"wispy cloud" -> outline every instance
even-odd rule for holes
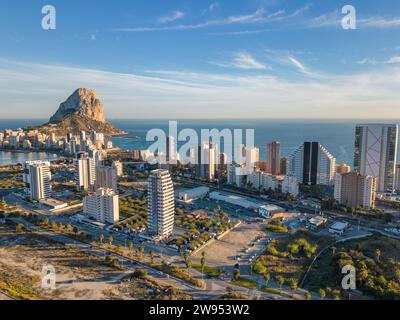
[[[377,70],[347,75],[328,75],[325,81],[313,80],[291,80],[269,75],[236,75],[187,71],[161,70],[143,74],[127,74],[57,65],[47,65],[0,60],[0,93],[2,104],[9,107],[2,109],[2,117],[7,118],[20,117],[22,109],[25,115],[40,118],[46,118],[54,112],[62,101],[78,87],[87,87],[96,89],[100,99],[104,101],[107,118],[154,118],[155,113],[159,118],[256,118],[335,118],[339,115],[350,118],[359,118],[361,113],[364,118],[389,118],[398,113],[400,78],[400,68],[395,64],[388,64]]]
[[[218,2],[214,2],[209,5],[207,9],[205,9],[202,13],[203,15],[209,13],[211,13],[215,11],[220,7],[220,3]]]
[[[173,22],[181,19],[185,17],[185,13],[181,11],[174,11],[174,12],[168,15],[164,16],[160,18],[159,17],[159,22],[163,24]]]
[[[113,29],[114,31],[123,32],[146,32],[167,31],[192,30],[218,26],[254,24],[268,24],[283,21],[294,18],[300,15],[304,12],[309,9],[309,6],[305,6],[298,9],[291,13],[287,14],[284,9],[272,13],[268,13],[262,8],[257,9],[255,12],[245,15],[230,16],[226,18],[209,20],[198,24],[182,24],[178,25],[157,27],[157,26],[144,27],[122,28]]]
[[[369,28],[376,28],[383,29],[387,28],[400,27],[400,17],[391,18],[387,18],[376,16],[375,17],[371,17],[360,19],[357,22],[360,28],[362,27]]]
[[[363,65],[369,64],[372,65],[393,64],[395,64],[400,63],[400,56],[394,56],[389,58],[385,60],[377,60],[374,58],[365,58],[361,60],[360,60],[356,63]]]
[[[304,73],[307,73],[307,70],[305,66],[298,60],[291,56],[288,57],[288,58],[291,63],[295,66],[296,66],[298,70]]]
[[[258,61],[250,54],[246,52],[239,52],[237,53],[236,53],[232,62],[211,62],[211,63],[220,67],[229,68],[233,68],[247,70],[264,70],[268,68],[268,66]]]

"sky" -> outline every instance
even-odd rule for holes
[[[109,0],[45,0],[2,0],[0,6],[0,114],[2,119],[31,118],[49,118],[74,90],[80,87],[95,89],[100,100],[104,102],[106,117],[116,119],[241,119],[245,118],[366,119],[400,119],[400,1],[394,0],[368,1],[304,0],[200,0],[196,1],[170,0]],[[56,30],[42,29],[42,8],[46,5],[53,5],[56,10]],[[356,10],[356,30],[342,28],[343,5],[352,5]]]

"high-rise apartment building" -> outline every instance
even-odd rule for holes
[[[400,192],[400,164],[398,164],[396,165],[395,178],[395,190],[398,192]]]
[[[200,179],[209,180],[209,181],[214,180],[215,176],[216,164],[219,160],[217,162],[217,150],[216,145],[210,142],[211,143],[205,143],[198,147],[197,156],[196,173],[196,177]]]
[[[93,191],[94,189],[96,178],[96,163],[95,158],[89,157],[87,153],[77,153],[77,159],[74,160],[75,172],[75,177],[77,184],[78,190],[85,191]]]
[[[395,180],[395,173],[397,152],[398,132],[398,126],[395,124],[365,124],[363,125],[357,125],[355,136],[355,145],[354,170],[364,175],[372,176],[377,178],[377,192],[384,192],[393,191]]]
[[[150,173],[148,181],[148,230],[151,235],[158,239],[162,239],[171,235],[173,231],[175,210],[174,197],[174,189],[172,180],[168,170],[155,170]]]
[[[84,214],[88,217],[92,218],[99,222],[103,223],[116,224],[119,220],[119,197],[114,191],[110,189],[100,188],[93,194],[84,197],[83,206],[84,204]]]
[[[288,162],[287,158],[283,157],[282,159],[281,157],[280,164],[280,174],[282,175],[286,175],[287,171],[287,162]]]
[[[375,206],[376,190],[376,178],[371,176],[364,176],[357,172],[350,172],[352,173],[340,174],[336,174],[335,179],[334,196],[336,201],[350,208],[364,207],[365,208],[372,208]]]
[[[118,192],[117,183],[117,171],[114,167],[102,166],[96,166],[96,180],[95,182],[96,188],[100,188],[111,189],[115,192],[117,193]]]
[[[275,141],[268,144],[267,147],[266,161],[267,163],[267,173],[269,173],[273,175],[277,175],[280,174],[280,163],[281,159],[280,154],[281,146],[280,142]]]
[[[304,142],[288,159],[287,175],[295,175],[299,182],[305,185],[332,185],[336,167],[336,160],[319,142]]]
[[[31,198],[38,201],[44,199],[50,198],[51,194],[51,177],[50,162],[44,161],[27,161],[24,165],[23,181],[26,183],[25,191]]]

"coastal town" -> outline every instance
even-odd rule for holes
[[[178,152],[177,137],[168,136],[163,150],[122,150],[113,146],[113,135],[123,136],[124,132],[107,124],[103,112],[104,108],[93,89],[77,89],[63,104],[47,124],[37,127],[7,129],[0,133],[0,150],[4,152],[44,152],[58,154],[54,159],[30,160],[0,166],[0,296],[9,299],[93,299],[200,300],[219,299],[234,300],[285,299],[289,300],[398,299],[400,294],[399,266],[400,226],[400,165],[396,165],[398,124],[362,124],[354,128],[355,158],[354,164],[337,163],[336,158],[318,141],[305,141],[288,157],[281,157],[281,143],[277,141],[268,142],[266,136],[267,152],[262,161],[259,148],[243,145],[235,146],[235,156],[231,157],[223,151],[221,141],[205,140],[189,152],[189,161],[183,161],[184,156]],[[349,265],[357,268],[357,288],[342,288],[342,269]],[[41,277],[46,267],[54,271],[54,289],[43,287]]]

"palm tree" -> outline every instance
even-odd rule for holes
[[[306,292],[305,295],[306,300],[311,300],[312,296],[310,292]]]
[[[113,242],[113,238],[111,234],[108,238],[108,242],[110,246],[111,246]]]
[[[283,283],[284,285],[285,281],[284,277],[281,276],[277,276],[276,279],[275,279],[281,290]]]
[[[297,290],[298,288],[298,280],[296,279],[292,279],[290,282],[290,286],[292,290]]]
[[[268,271],[264,273],[263,276],[263,277],[265,281],[265,286],[267,287],[270,280],[271,280],[271,276],[269,272]]]
[[[320,290],[319,288],[319,296],[321,300],[325,299],[326,295],[326,291],[325,290],[321,288]]]
[[[129,242],[128,245],[129,250],[131,255],[132,255],[134,246],[135,245],[131,242]]]
[[[139,249],[140,255],[140,257],[141,259],[144,251],[144,247],[143,246],[139,246],[138,251]]]
[[[100,243],[103,243],[104,239],[104,235],[102,233],[99,235],[99,239]]]
[[[235,280],[239,280],[240,278],[240,270],[238,269],[234,269],[233,275],[233,279]]]
[[[151,261],[149,262],[152,264],[154,264],[154,256],[155,256],[153,251],[149,251],[151,252],[149,253]]]
[[[375,253],[376,261],[379,262],[380,262],[381,253],[380,249],[376,249]]]
[[[202,257],[200,261],[201,266],[202,270],[202,274],[204,274],[204,269],[206,261],[206,257],[205,259],[206,253],[203,251],[201,255],[202,255]]]

